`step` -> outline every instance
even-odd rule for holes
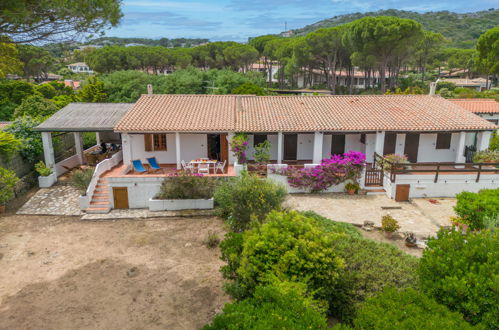
[[[106,214],[110,212],[110,208],[108,207],[90,207],[85,210],[87,214]]]
[[[101,196],[108,196],[109,194],[107,190],[95,190],[93,195],[96,196],[96,195]]]
[[[107,206],[105,207],[109,206],[109,201],[96,201],[92,200],[90,203],[90,206],[94,206],[98,207],[103,206]]]
[[[382,189],[385,188],[381,185],[371,185],[367,186],[366,184],[365,189],[366,190],[373,190]]]
[[[367,190],[367,195],[385,195],[386,193],[385,189],[374,189],[370,190]]]
[[[94,194],[92,198],[92,201],[108,201],[109,199],[108,195],[106,194],[98,195]]]

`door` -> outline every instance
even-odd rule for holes
[[[397,202],[403,201],[407,201],[409,200],[410,186],[409,184],[397,184],[396,186],[395,201],[399,201]]]
[[[220,161],[222,162],[226,161],[226,164],[228,164],[228,153],[229,155],[228,148],[228,134],[226,133],[222,133],[224,134],[220,134]]]
[[[396,145],[396,138],[398,136],[394,133],[386,133],[385,135],[384,146],[383,155],[393,154],[395,153]]]
[[[418,155],[419,141],[420,135],[415,133],[409,133],[411,134],[406,134],[404,153],[408,158],[409,161],[416,164]]]
[[[285,134],[284,137],[284,154],[283,156],[284,160],[297,160],[297,134]]]
[[[332,135],[331,146],[331,153],[332,155],[339,154],[343,154],[345,151],[345,135],[343,134],[341,135]]]
[[[127,187],[114,187],[112,188],[113,192],[114,208],[117,209],[127,209],[129,208]]]

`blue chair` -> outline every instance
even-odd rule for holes
[[[144,173],[148,171],[144,168],[144,167],[140,160],[133,160],[132,162],[134,169],[135,172],[140,173]]]
[[[163,169],[159,166],[159,165],[155,157],[150,157],[152,158],[146,158],[151,168],[156,171],[161,170]]]

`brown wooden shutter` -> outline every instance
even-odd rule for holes
[[[145,151],[152,151],[152,135],[150,134],[145,134],[144,137],[144,141]]]

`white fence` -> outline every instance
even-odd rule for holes
[[[94,193],[97,184],[101,175],[105,172],[109,170],[120,163],[123,159],[123,155],[122,151],[119,151],[110,158],[106,159],[99,163],[97,165],[95,169],[90,183],[86,191],[86,195],[80,197],[80,209],[87,209],[89,205]]]

